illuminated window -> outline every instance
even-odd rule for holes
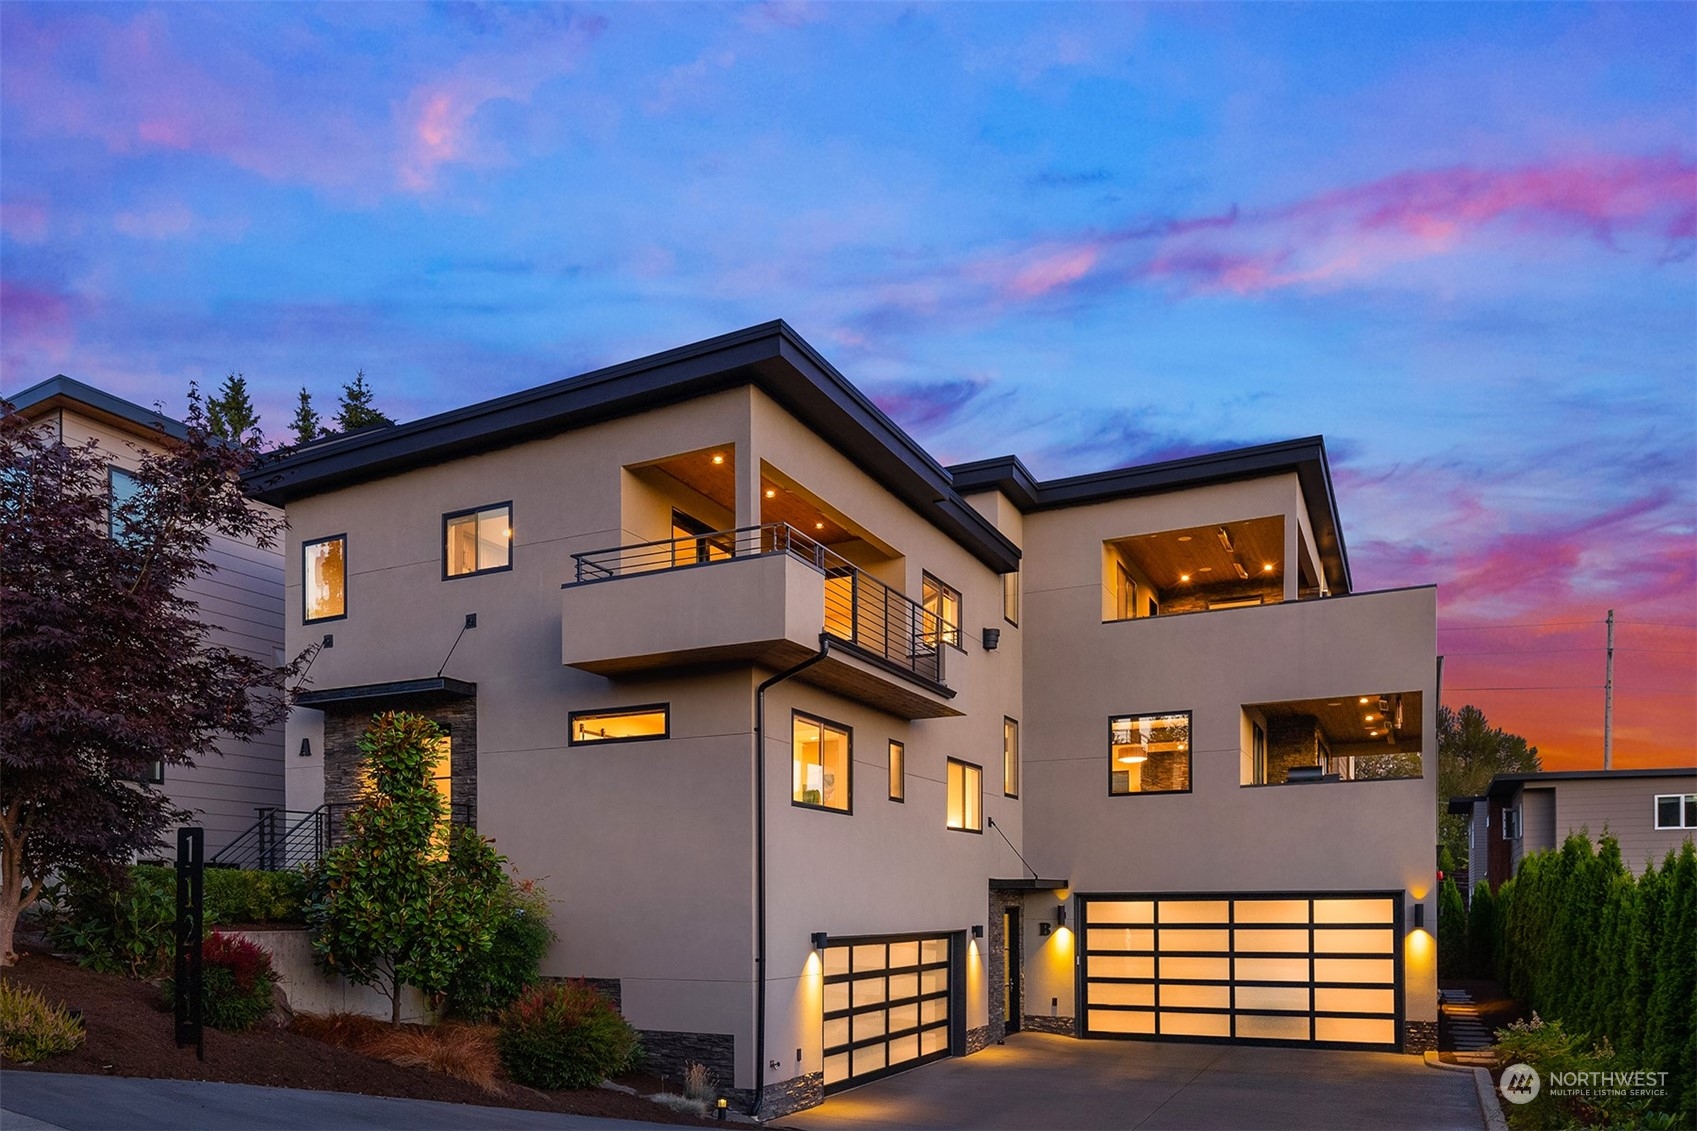
[[[1251,774],[1251,784],[1266,784],[1267,777],[1266,752],[1266,732],[1259,722],[1251,721],[1252,733]]]
[[[1657,795],[1656,800],[1656,829],[1697,828],[1697,794],[1685,794],[1683,795]]]
[[[891,741],[888,748],[889,762],[889,799],[896,801],[905,801],[905,748],[903,742]]]
[[[795,805],[821,808],[848,813],[852,811],[851,766],[851,732],[849,728],[795,712],[793,717],[792,800]]]
[[[569,741],[571,745],[662,739],[669,738],[669,704],[657,704],[596,711],[572,712],[569,717]]]
[[[444,733],[432,741],[433,762],[430,773],[431,783],[442,800],[443,821],[451,821],[452,809],[451,738]]]
[[[1004,795],[1017,798],[1019,794],[1019,723],[1015,720],[1004,717],[1003,732],[1003,751]]]
[[[444,518],[444,578],[452,578],[511,569],[512,523],[511,502],[447,514]]]
[[[675,508],[672,512],[672,565],[679,566],[725,560],[734,556],[734,536],[721,531],[715,531],[711,525]]]
[[[923,637],[925,642],[933,646],[944,642],[960,649],[961,598],[958,591],[944,584],[928,574],[924,574],[922,585],[922,605],[924,613]]]
[[[346,616],[346,552],[347,536],[342,534],[305,543],[302,548],[303,620],[307,623],[337,619]]]
[[[1167,792],[1186,792],[1190,790],[1191,717],[1188,712],[1117,716],[1110,719],[1110,795]]]
[[[946,826],[952,830],[982,832],[982,767],[950,759],[947,762],[947,809]]]
[[[1017,627],[1019,620],[1020,590],[1020,574],[1016,572],[1002,574],[1003,604],[1003,613],[1005,621]]]
[[[120,510],[140,495],[141,485],[139,477],[132,473],[116,466],[108,468],[109,500],[109,532],[112,539],[118,539],[126,524]]]

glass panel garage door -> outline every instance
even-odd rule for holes
[[[854,1084],[949,1055],[951,965],[948,936],[917,936],[835,941],[824,952],[823,1019],[824,1082],[827,1090]]]
[[[1172,897],[1154,895],[1080,896],[1086,1035],[1285,1042],[1394,1048],[1401,1028],[1400,893],[1277,893]]]

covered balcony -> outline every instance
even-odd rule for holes
[[[805,671],[800,678],[908,719],[956,716],[944,671],[945,644],[959,629],[861,569],[823,543],[783,522],[734,529],[696,532],[683,536],[574,554],[574,577],[562,587],[563,663],[604,677],[672,670],[722,663],[757,662],[777,669],[817,653],[822,633],[832,641],[828,658]]]

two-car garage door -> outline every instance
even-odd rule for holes
[[[856,1084],[950,1055],[954,984],[950,935],[865,937],[839,941],[833,939],[824,952],[823,1007],[824,1085],[829,1090]]]
[[[1080,952],[1086,1035],[1255,1041],[1378,1048],[1396,1048],[1402,1020],[1401,893],[1226,893],[1177,896],[1148,894],[1080,896]]]

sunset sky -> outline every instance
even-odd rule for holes
[[[179,412],[187,384],[243,370],[278,438],[303,384],[330,411],[340,385],[362,368],[391,416],[413,418],[774,318],[783,317],[946,463],[1016,452],[1043,478],[1318,433],[1326,436],[1357,590],[1438,583],[1446,703],[1471,702],[1542,749],[1546,769],[1600,767],[1605,610],[1617,613],[1616,766],[1697,763],[1697,5],[689,5],[2,4],[0,16],[0,388],[11,393],[59,372]]]

